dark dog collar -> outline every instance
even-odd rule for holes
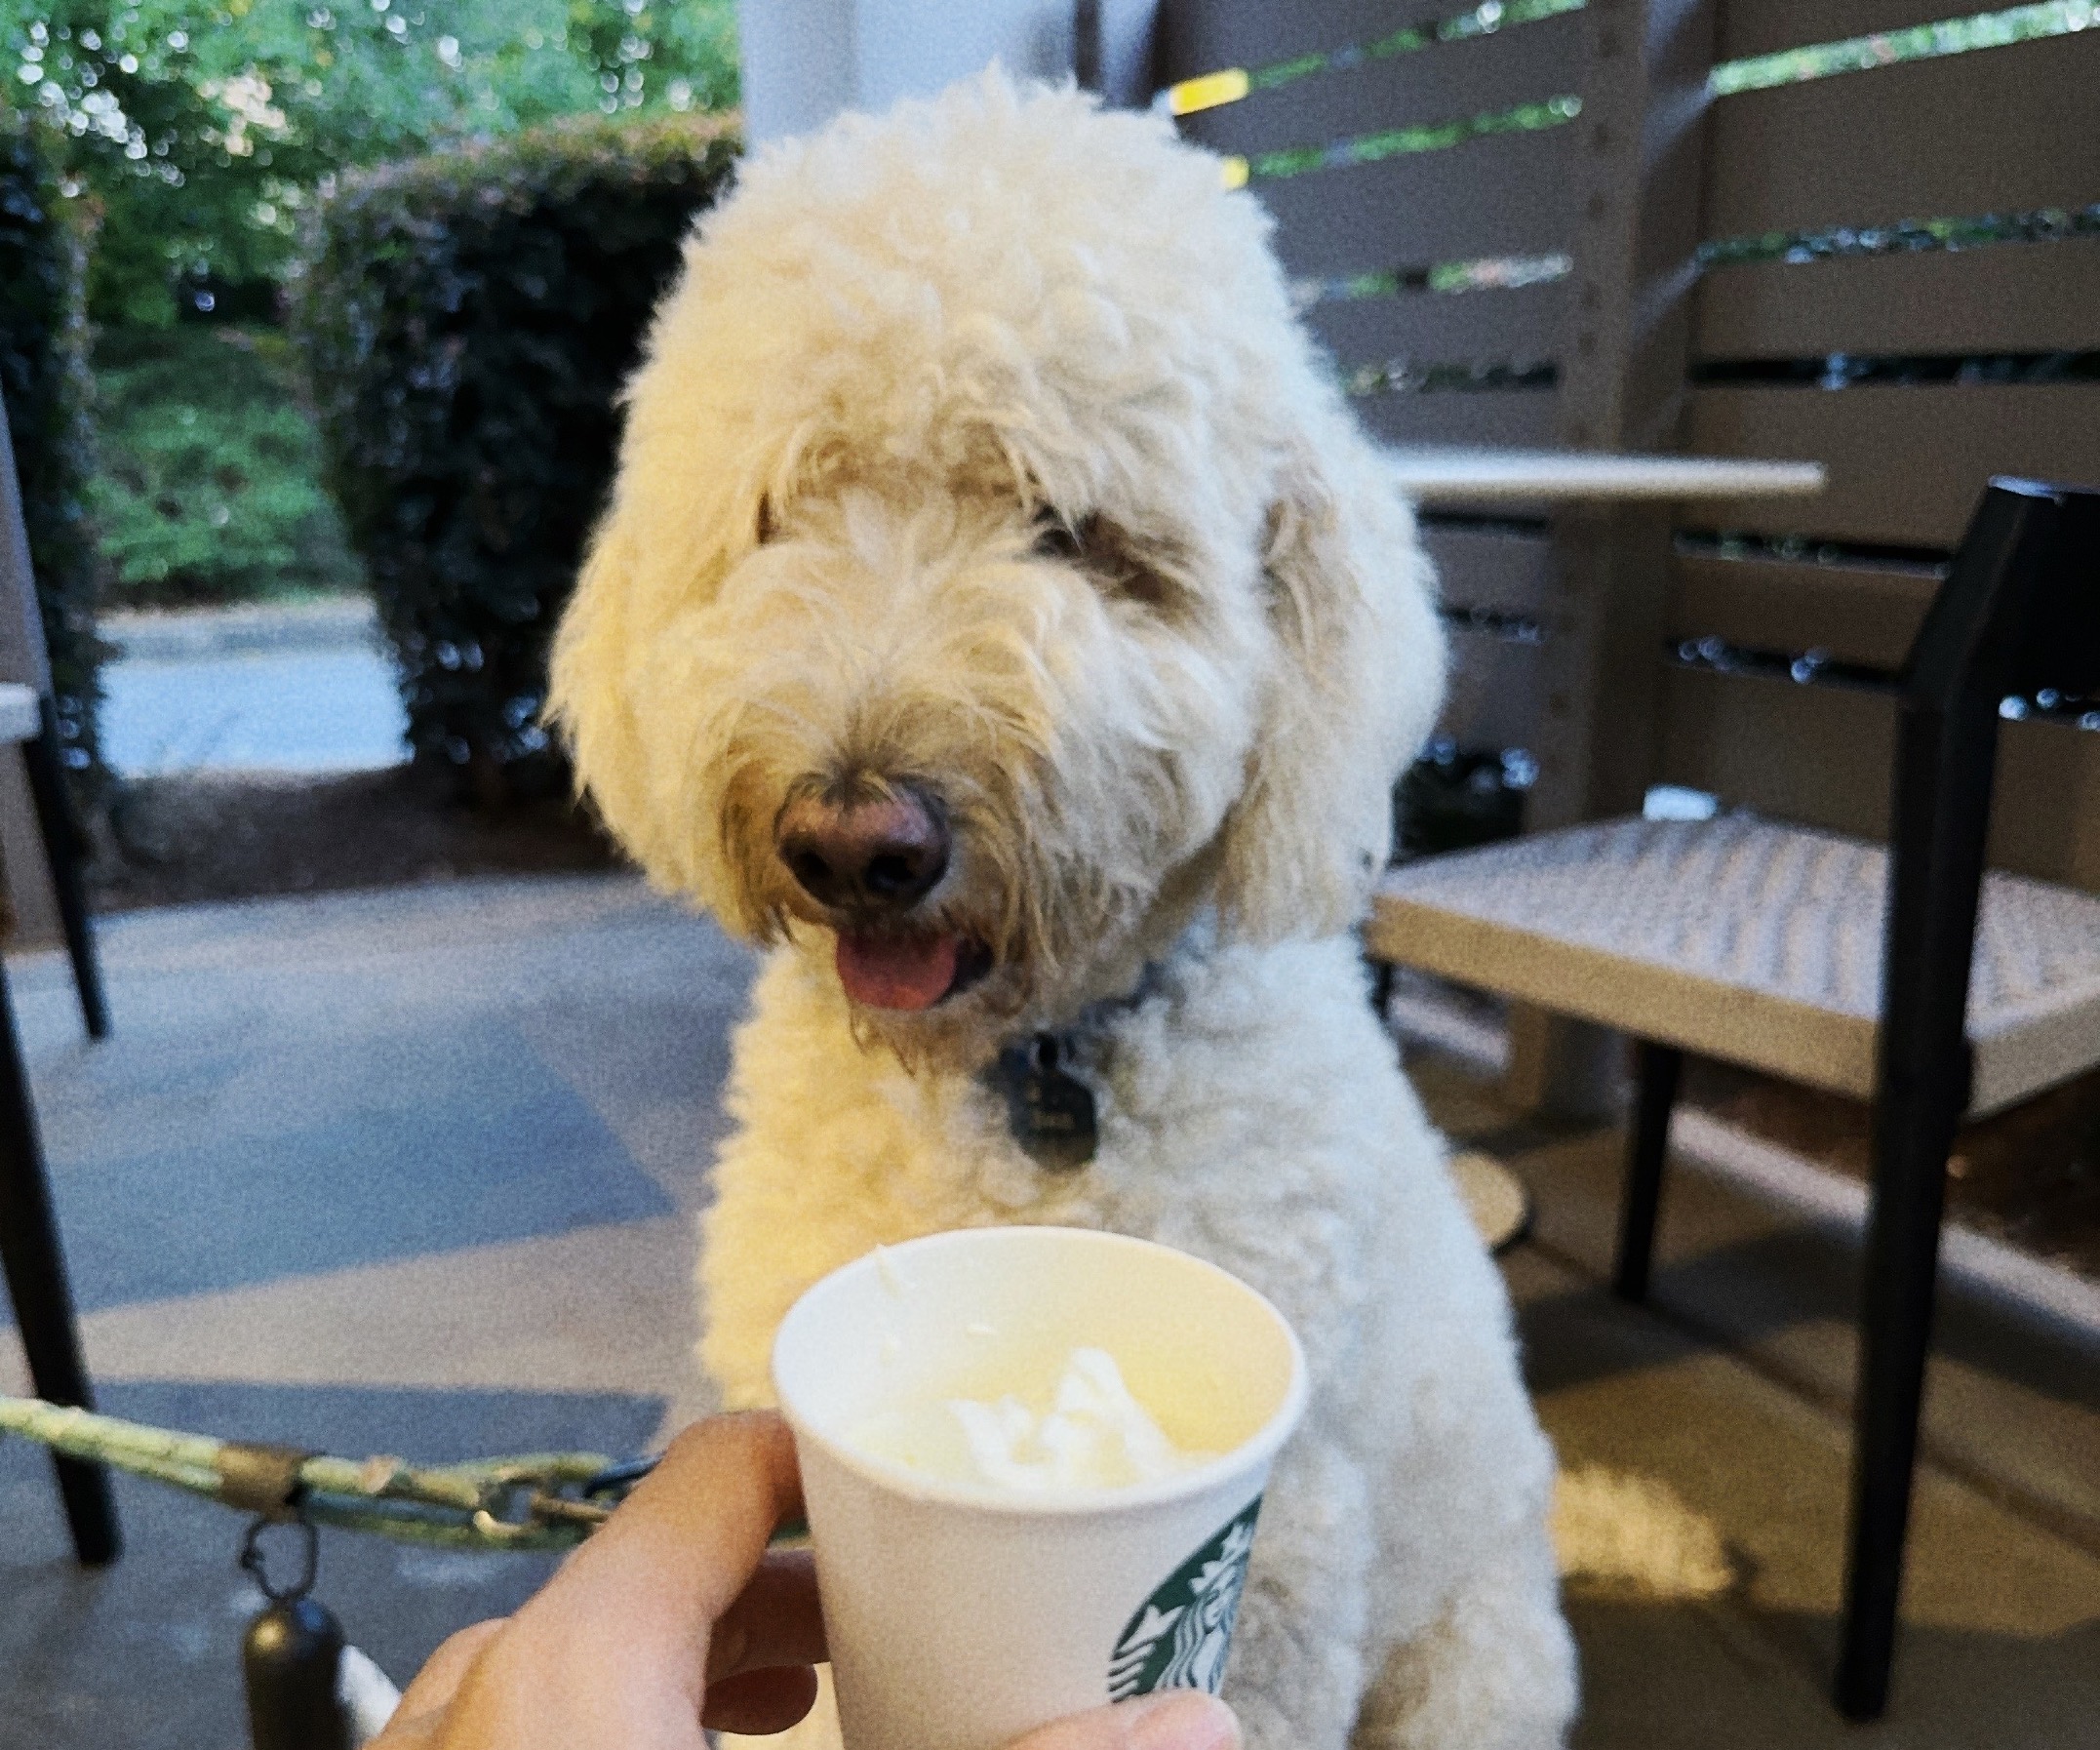
[[[1043,1171],[1059,1173],[1078,1171],[1093,1161],[1098,1145],[1098,1102],[1094,1089],[1074,1072],[1074,1064],[1085,1062],[1084,1042],[1102,1031],[1110,1018],[1134,1009],[1155,992],[1160,983],[1163,962],[1147,963],[1129,993],[1090,1004],[1071,1027],[1061,1031],[1040,1031],[1006,1046],[984,1077],[1005,1098],[1010,1131],[1017,1146]]]
[[[1096,1103],[1092,1089],[1063,1068],[1060,1059],[1070,1059],[1069,1043],[1050,1033],[1041,1033],[1004,1050],[986,1075],[1006,1097],[1010,1130],[1017,1145],[1041,1170],[1061,1173],[1080,1170],[1094,1158],[1098,1140]]]

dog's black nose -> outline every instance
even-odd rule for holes
[[[904,912],[937,885],[948,865],[951,838],[934,809],[909,791],[900,790],[886,799],[843,805],[800,797],[781,815],[776,839],[778,854],[800,886],[825,906],[861,911]]]

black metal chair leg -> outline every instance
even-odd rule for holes
[[[4,967],[0,967],[0,1258],[35,1391],[49,1402],[91,1409],[95,1406],[78,1345],[72,1305],[29,1093],[7,992]],[[113,1561],[122,1547],[105,1470],[98,1465],[54,1454],[54,1466],[76,1554],[83,1565],[96,1566]]]
[[[38,738],[21,746],[83,1016],[90,1037],[99,1041],[109,1035],[109,1019],[81,878],[82,839],[64,784],[59,730],[54,702],[48,696],[41,700],[42,728]]]
[[[1841,1711],[1854,1721],[1873,1720],[1882,1713],[1888,1693],[1927,1355],[1932,1328],[1946,1168],[1956,1128],[1945,1088],[1914,1086],[1909,1094],[1885,1094],[1878,1104],[1874,1199],[1867,1244],[1854,1441],[1850,1542],[1836,1698]],[[1960,1078],[1960,1067],[1949,1065],[1948,1080]]]
[[[1683,1054],[1679,1049],[1643,1040],[1636,1042],[1637,1100],[1629,1143],[1619,1236],[1612,1287],[1617,1297],[1637,1304],[1645,1300],[1647,1291],[1671,1118],[1682,1073]]]

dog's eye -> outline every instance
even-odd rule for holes
[[[1182,605],[1183,599],[1175,585],[1158,571],[1141,563],[1128,562],[1102,574],[1102,583],[1116,594],[1159,614],[1171,614]]]
[[[1039,536],[1037,550],[1081,565],[1097,589],[1110,598],[1131,602],[1156,613],[1170,614],[1183,602],[1182,593],[1172,577],[1169,552],[1157,542],[1140,537],[1104,517],[1091,514],[1073,526],[1046,521]]]
[[[1038,515],[1032,551],[1038,556],[1078,564],[1084,562],[1088,555],[1088,542],[1096,519],[1087,517],[1074,526],[1056,512],[1048,510]]]
[[[1162,563],[1162,551],[1099,515],[1090,514],[1071,522],[1054,510],[1045,509],[1037,518],[1033,550],[1036,556],[1055,559],[1082,568],[1098,590],[1108,597],[1133,602],[1155,612],[1171,613],[1181,601],[1180,593]]]

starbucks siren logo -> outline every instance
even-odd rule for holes
[[[1164,1689],[1188,1688],[1218,1693],[1244,1584],[1261,1498],[1257,1496],[1153,1593],[1125,1628],[1110,1661],[1109,1684],[1111,1699],[1119,1701]]]

